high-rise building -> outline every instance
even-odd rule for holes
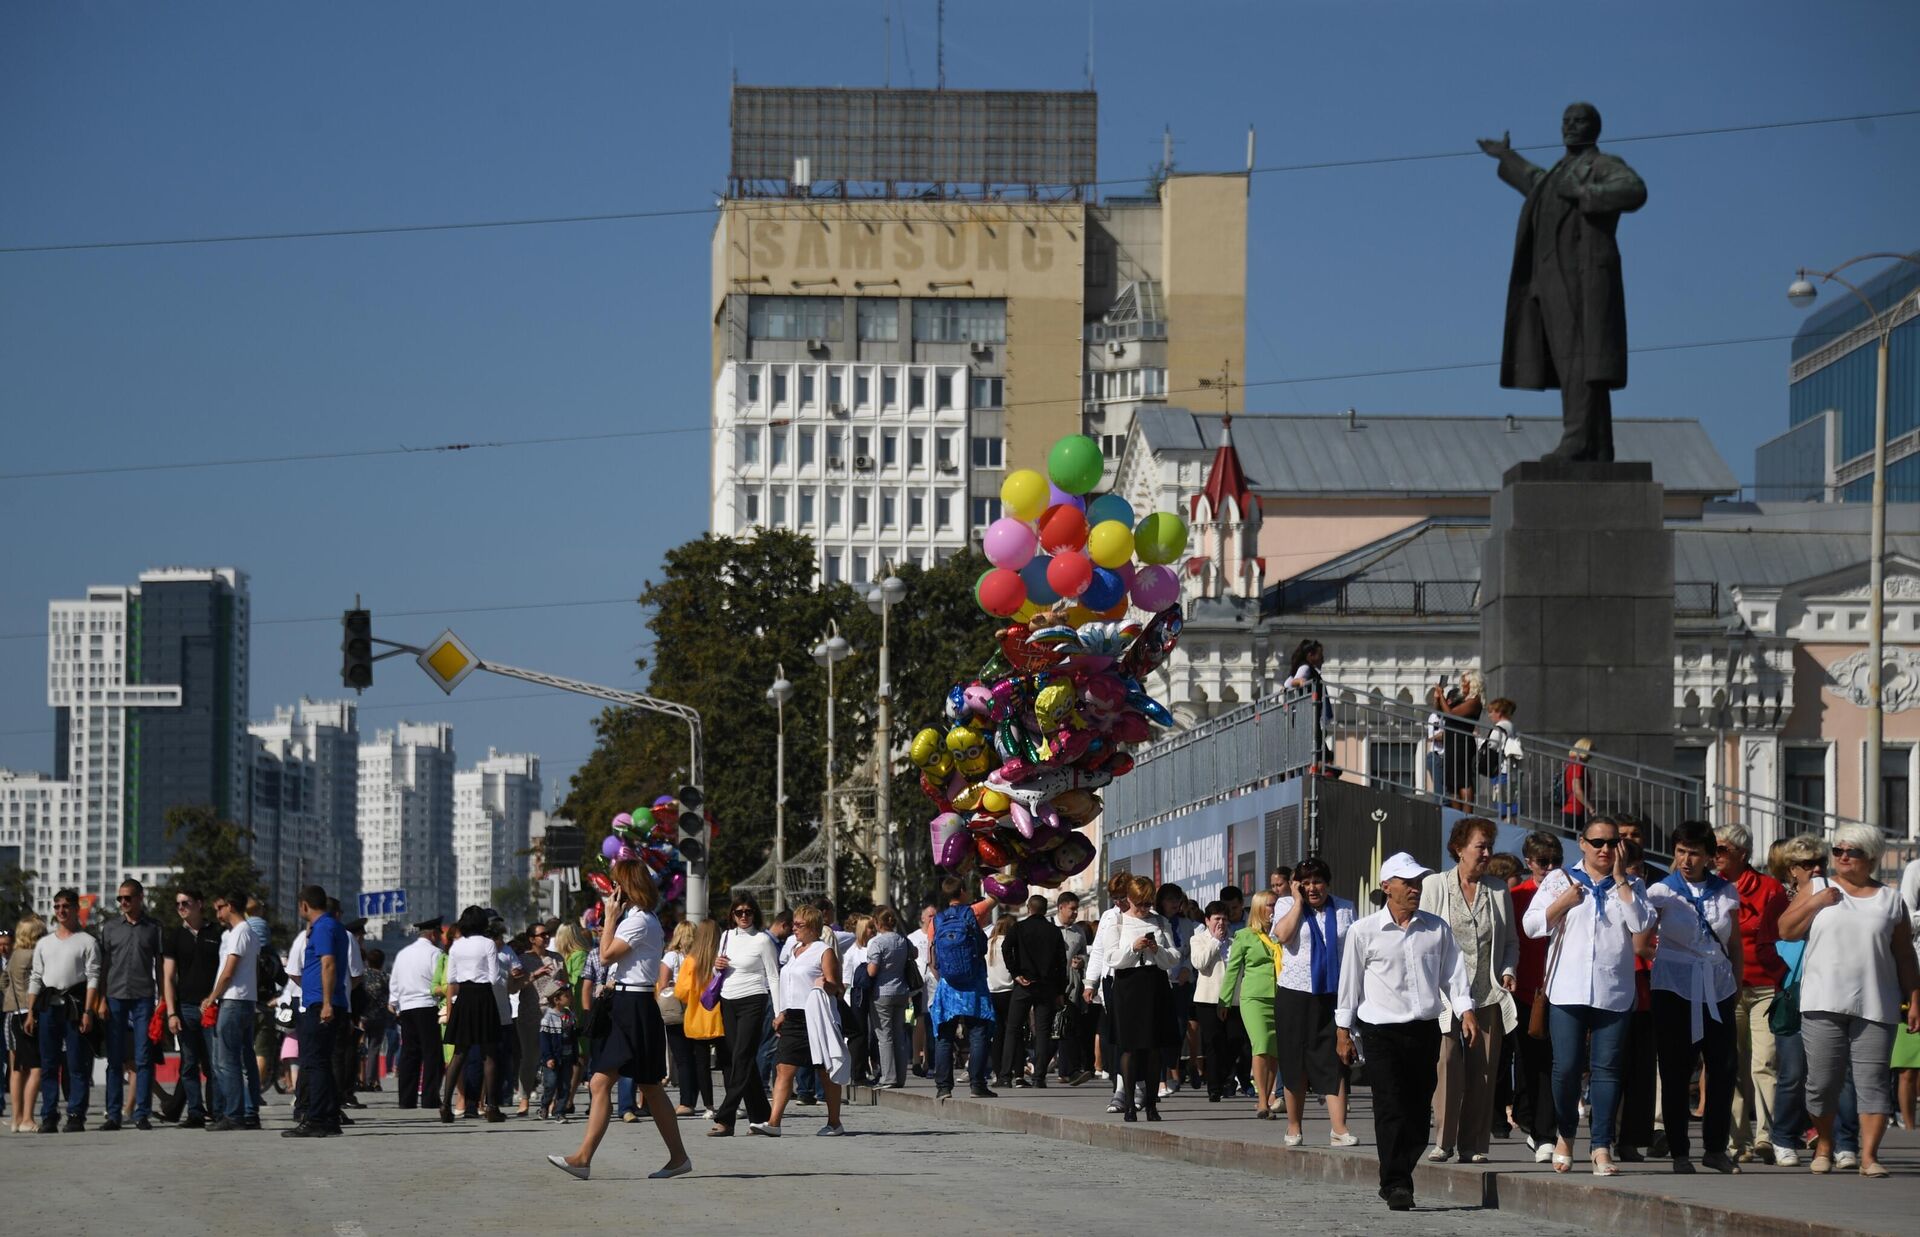
[[[360,846],[357,832],[359,735],[356,704],[348,700],[318,702],[303,697],[296,705],[276,707],[273,720],[248,727],[254,740],[252,816],[256,858],[272,893],[271,903],[276,913],[292,915],[299,886],[316,882],[349,905],[360,892]]]
[[[401,722],[394,730],[382,730],[358,747],[357,833],[360,845],[360,892],[406,891],[411,915],[454,914],[453,783],[456,759],[451,724]]]
[[[710,525],[715,534],[738,535],[760,526],[792,529],[814,537],[822,581],[868,582],[898,561],[930,566],[969,544],[1000,512],[1000,487],[1009,468],[1044,468],[1046,451],[1060,436],[1087,431],[1117,451],[1134,407],[1228,370],[1237,382],[1244,354],[1246,176],[1164,176],[1151,196],[1095,203],[1097,102],[1092,93],[736,88],[732,94],[730,191],[722,202],[712,248],[714,427]]]
[[[492,905],[494,890],[529,877],[528,849],[531,819],[538,809],[542,790],[539,756],[527,754],[502,754],[489,747],[487,758],[454,775],[453,855],[455,866],[455,902],[459,907]]]
[[[1878,330],[1862,301],[1836,286],[1820,285],[1837,295],[1807,319],[1791,344],[1789,375],[1789,429],[1756,449],[1756,499],[1765,502],[1867,502],[1871,500],[1876,417]],[[1865,298],[1883,312],[1892,309],[1887,410],[1887,496],[1890,502],[1920,502],[1920,405],[1920,298],[1920,268],[1902,261],[1860,286]]]

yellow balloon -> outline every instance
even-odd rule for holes
[[[1009,809],[1010,799],[1002,792],[989,788],[980,795],[979,809],[996,816],[1005,815]]]
[[[1116,520],[1107,520],[1096,525],[1090,532],[1087,543],[1087,552],[1095,564],[1102,567],[1113,569],[1123,566],[1132,558],[1134,551],[1134,537],[1130,528],[1123,522]]]
[[[1030,601],[1023,604],[1012,617],[1017,622],[1025,623],[1040,611],[1042,607]]]
[[[1094,620],[1099,617],[1096,613],[1084,606],[1076,604],[1069,607],[1066,616],[1068,624],[1076,627]]]
[[[1011,472],[1002,483],[1001,496],[1005,511],[1020,520],[1031,521],[1036,519],[1045,511],[1050,493],[1047,479],[1040,473],[1029,468]]]

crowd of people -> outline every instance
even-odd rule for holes
[[[926,1076],[944,1102],[962,1073],[972,1096],[1105,1080],[1122,1121],[1160,1121],[1160,1100],[1188,1089],[1212,1103],[1251,1100],[1253,1120],[1285,1120],[1284,1145],[1300,1145],[1312,1110],[1324,1110],[1328,1145],[1349,1147],[1348,1093],[1359,1082],[1370,1091],[1384,1200],[1409,1208],[1417,1161],[1486,1163],[1493,1139],[1522,1138],[1536,1161],[1568,1173],[1583,1122],[1595,1176],[1650,1159],[1732,1174],[1753,1163],[1886,1177],[1878,1149],[1894,1116],[1913,1127],[1920,1065],[1920,861],[1897,889],[1874,879],[1885,842],[1866,825],[1779,841],[1756,869],[1745,829],[1686,821],[1671,831],[1672,870],[1648,861],[1644,820],[1597,811],[1583,822],[1572,863],[1558,834],[1528,834],[1518,856],[1497,854],[1497,822],[1465,816],[1446,840],[1452,866],[1437,874],[1403,853],[1383,863],[1365,908],[1334,894],[1335,873],[1317,856],[1275,871],[1251,898],[1232,886],[1201,907],[1180,886],[1116,871],[1097,916],[1071,891],[1005,906],[949,876],[912,922],[894,906],[845,918],[822,898],[767,917],[751,895],[733,897],[723,919],[679,920],[641,864],[613,863],[614,893],[575,922],[538,921],[512,937],[501,915],[471,906],[452,924],[428,918],[391,962],[318,886],[299,892],[300,928],[282,960],[254,899],[179,889],[174,928],[161,927],[136,880],[121,885],[118,915],[84,930],[76,891],[56,893],[51,924],[31,915],[3,934],[10,1128],[45,1133],[87,1129],[94,1060],[105,1057],[104,1131],[168,1121],[219,1131],[260,1128],[264,1084],[292,1094],[292,1138],[339,1135],[364,1089],[395,1088],[400,1109],[435,1108],[440,1122],[531,1116],[563,1124],[586,1112],[580,1145],[550,1162],[583,1180],[611,1121],[651,1119],[667,1150],[658,1178],[692,1171],[681,1121],[703,1115],[706,1137],[782,1135],[792,1106],[824,1104],[819,1136],[843,1135],[843,1090],[855,1082],[889,1090]],[[167,1043],[179,1054],[179,1085],[158,1088],[153,1067]]]

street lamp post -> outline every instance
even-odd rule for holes
[[[1863,819],[1877,828],[1882,818],[1882,780],[1884,713],[1883,702],[1884,578],[1886,491],[1887,410],[1890,339],[1896,315],[1908,297],[1881,312],[1857,285],[1840,276],[1841,271],[1868,260],[1903,261],[1920,267],[1920,260],[1909,254],[1878,252],[1857,256],[1826,272],[1801,268],[1786,293],[1791,303],[1805,310],[1818,299],[1813,279],[1841,284],[1856,296],[1866,309],[1878,338],[1873,477],[1871,498],[1868,729]]]
[[[876,705],[877,719],[876,752],[878,771],[876,790],[876,822],[879,835],[872,900],[877,907],[890,902],[893,829],[891,819],[890,790],[891,760],[889,631],[889,612],[906,594],[906,584],[899,577],[890,575],[873,587],[867,594],[868,607],[883,620],[879,659],[879,676]]]
[[[777,718],[776,775],[776,815],[774,891],[774,909],[776,913],[786,909],[784,822],[786,798],[784,788],[784,705],[792,696],[794,688],[784,675],[784,665],[776,664],[777,677],[766,693],[767,699],[776,706]]]
[[[851,654],[851,644],[838,633],[837,622],[829,621],[830,634],[817,644],[812,654],[815,661],[827,670],[827,687],[826,791],[822,827],[827,840],[826,881],[828,899],[838,907],[837,874],[837,843],[835,806],[835,707],[837,702],[835,685],[834,666]]]

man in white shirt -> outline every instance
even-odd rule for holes
[[[398,1108],[417,1108],[422,1092],[437,1106],[443,1066],[433,977],[444,953],[436,944],[444,921],[437,915],[412,925],[420,935],[397,954],[390,973],[389,998],[398,1018],[401,1040],[397,1068]]]
[[[1441,1042],[1439,1019],[1444,1002],[1458,1013],[1463,1043],[1470,1047],[1479,1035],[1466,966],[1451,927],[1442,918],[1419,909],[1422,881],[1431,871],[1403,852],[1390,856],[1380,869],[1386,908],[1355,921],[1348,932],[1341,960],[1335,1013],[1337,1053],[1350,1066],[1364,1049],[1374,1106],[1380,1173],[1380,1195],[1394,1211],[1412,1210],[1414,1200],[1412,1173],[1428,1134]]]
[[[216,902],[216,911],[224,926],[219,949],[220,969],[201,1009],[215,1009],[214,1064],[221,1115],[207,1128],[214,1133],[259,1127],[257,1097],[260,1085],[252,1045],[258,976],[259,945],[247,921],[245,894],[230,894]]]

